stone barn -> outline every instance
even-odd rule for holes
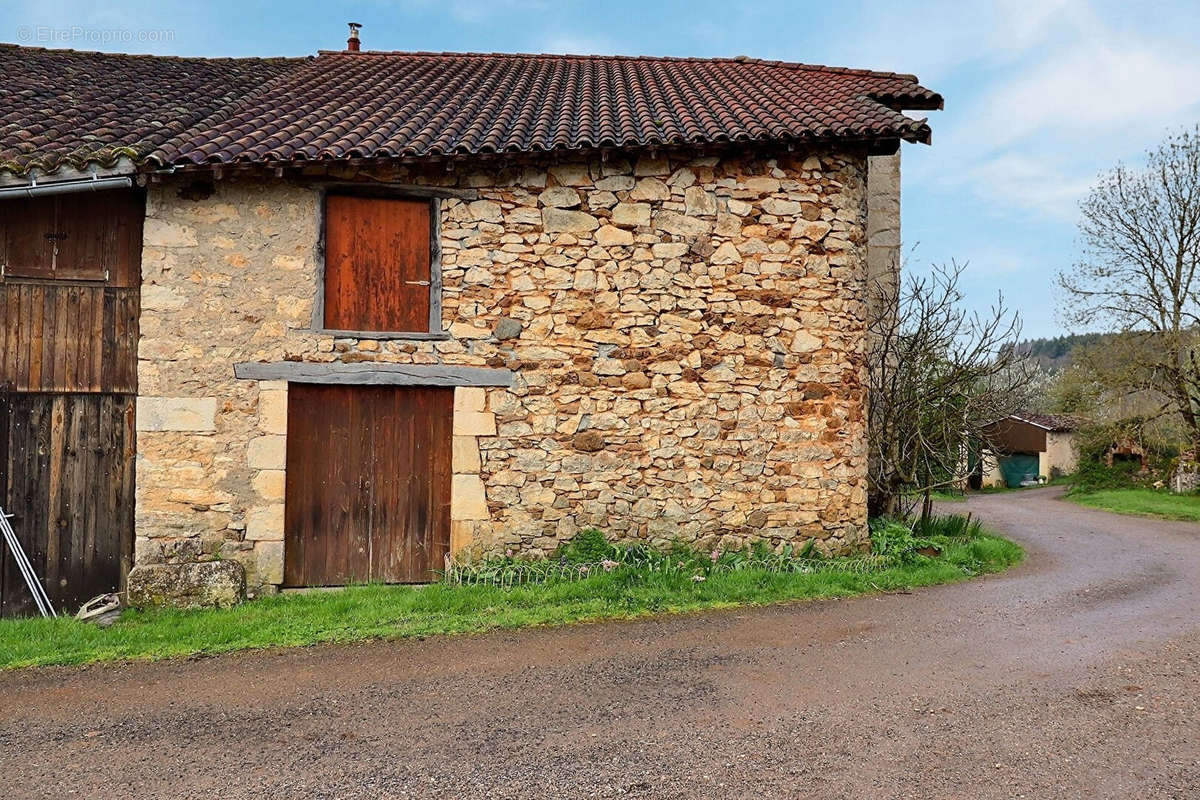
[[[446,561],[504,549],[543,555],[590,526],[619,539],[729,546],[814,540],[825,552],[860,551],[866,544],[865,350],[868,279],[891,276],[899,243],[899,144],[929,141],[929,127],[903,110],[941,108],[942,100],[912,76],[746,59],[361,52],[355,35],[346,49],[300,59],[190,59],[0,47],[8,83],[0,88],[0,200],[8,251],[69,245],[74,235],[39,198],[58,197],[84,215],[121,207],[137,237],[98,234],[84,261],[110,251],[135,264],[132,272],[5,271],[0,321],[8,343],[0,381],[10,393],[42,391],[27,374],[47,374],[52,353],[79,345],[124,382],[93,387],[128,399],[129,444],[92,477],[121,485],[88,501],[133,508],[110,519],[87,514],[64,521],[53,501],[11,496],[28,463],[7,457],[0,498],[42,569],[63,552],[47,547],[45,531],[69,527],[84,542],[98,524],[132,551],[131,593],[141,601],[220,602],[290,587],[431,580]],[[104,288],[117,280],[133,311],[111,342],[54,322],[32,294]],[[9,418],[0,433],[54,422]],[[112,567],[103,580],[120,585],[126,570]],[[110,312],[102,303],[92,315],[102,330]]]

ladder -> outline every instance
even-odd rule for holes
[[[42,584],[38,579],[9,521],[14,516],[5,513],[0,506],[0,532],[9,548],[21,574],[28,586],[38,609],[43,617],[54,617],[58,616]]]

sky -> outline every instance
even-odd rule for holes
[[[1005,303],[1021,313],[1026,337],[1051,336],[1069,332],[1055,310],[1062,302],[1054,275],[1077,260],[1077,205],[1100,174],[1121,162],[1137,164],[1169,131],[1200,124],[1200,2],[1098,2],[1091,0],[941,0],[805,2],[712,0],[332,0],[287,2],[138,0],[7,0],[0,4],[0,41],[53,47],[198,56],[295,56],[344,47],[347,20],[362,23],[363,49],[752,57],[912,73],[947,99],[945,111],[927,112],[933,129],[933,145],[903,145],[903,231],[906,269],[917,273],[952,260],[967,263],[962,285],[970,307],[986,311],[1002,291]]]

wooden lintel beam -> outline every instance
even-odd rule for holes
[[[506,387],[512,385],[513,373],[506,369],[445,365],[415,365],[367,362],[344,363],[338,362],[323,363],[282,361],[284,362],[244,362],[235,364],[234,373],[238,379],[267,381],[279,380],[302,383],[354,385],[439,386],[473,386]]]

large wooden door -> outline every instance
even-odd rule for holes
[[[134,505],[134,396],[92,393],[12,393],[0,395],[0,504],[14,515],[13,527],[33,567],[59,613],[72,613],[91,597],[118,589],[131,566]],[[32,596],[6,547],[0,571],[0,617],[28,616],[37,613]]]
[[[60,612],[74,613],[78,605],[96,595],[122,588],[133,548],[135,427],[140,264],[144,193],[124,190],[0,201],[0,501],[47,592]],[[31,596],[6,547],[0,547],[0,617],[35,614]]]
[[[403,583],[431,581],[449,550],[453,388],[438,387],[392,387],[289,384],[285,530],[285,585],[290,587],[339,585],[370,581]]]

